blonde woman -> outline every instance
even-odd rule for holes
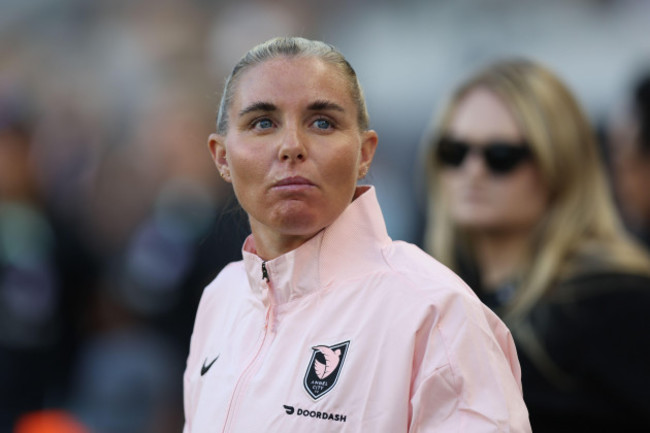
[[[430,253],[468,281],[483,301],[503,317],[513,332],[521,362],[524,393],[534,431],[628,431],[625,426],[644,426],[650,432],[650,343],[650,259],[622,228],[608,189],[594,136],[578,103],[562,82],[549,70],[530,61],[515,59],[493,63],[458,87],[425,139],[428,164],[429,207],[425,245]]]
[[[295,37],[271,39],[250,49],[235,66],[225,85],[215,131],[207,141],[217,169],[234,190],[238,202],[248,215],[251,233],[242,246],[242,260],[227,265],[205,289],[198,309],[184,377],[185,433],[226,432],[393,432],[531,432],[523,399],[516,350],[507,328],[457,276],[413,245],[389,239],[373,186],[357,186],[370,168],[379,137],[371,128],[357,73],[339,51],[324,42]]]

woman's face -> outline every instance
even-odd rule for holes
[[[236,86],[229,113],[229,124],[226,136],[211,135],[209,145],[217,166],[226,180],[232,182],[235,193],[241,205],[248,214],[259,255],[266,259],[264,249],[281,249],[285,252],[298,246],[334,221],[352,200],[357,181],[368,169],[376,147],[377,137],[374,131],[360,131],[357,122],[357,107],[350,94],[348,81],[336,67],[313,57],[303,58],[280,57],[259,64],[244,72]]]
[[[511,170],[499,173],[489,169],[482,152],[469,151],[458,167],[442,164],[441,177],[443,192],[447,198],[452,219],[460,226],[468,230],[487,233],[492,232],[529,231],[541,218],[546,208],[548,194],[543,184],[540,173],[532,157],[523,157]],[[523,146],[524,138],[515,119],[506,106],[495,94],[485,88],[476,88],[465,95],[456,108],[446,135],[454,139],[468,144],[475,149],[484,149],[491,143],[498,143],[516,146]]]

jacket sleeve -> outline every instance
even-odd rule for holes
[[[206,336],[205,335],[208,325],[205,321],[206,315],[210,298],[209,286],[204,291],[197,310],[193,331],[190,340],[188,358],[187,356],[186,367],[183,376],[183,400],[185,424],[184,423],[183,433],[191,433],[192,429],[192,418],[194,413],[196,402],[196,391],[193,387],[192,375],[198,374],[199,362],[197,358],[201,352]]]
[[[186,378],[184,374],[184,394],[183,399],[185,420],[183,429],[183,433],[191,433],[191,419],[189,415],[192,412],[190,408],[189,396],[188,383]]]
[[[190,383],[189,377],[191,369],[190,367],[191,365],[192,353],[190,348],[190,354],[188,357],[187,366],[185,371],[183,375],[183,396],[184,414],[185,420],[184,424],[183,433],[191,433],[191,414],[193,413],[192,404],[192,394],[193,394]]]
[[[512,337],[504,324],[476,299],[460,294],[453,294],[431,310],[431,319],[421,327],[416,345],[411,397],[410,433],[433,432],[530,432],[531,428],[521,389],[520,372]]]

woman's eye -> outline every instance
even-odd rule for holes
[[[258,120],[254,122],[253,126],[258,129],[266,129],[271,128],[273,125],[272,120],[265,118]]]
[[[314,126],[315,124],[316,128],[324,130],[332,128],[332,125],[330,121],[326,119],[318,119],[314,121]]]

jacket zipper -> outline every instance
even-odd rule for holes
[[[275,304],[274,300],[270,281],[265,261],[263,261],[261,266],[262,268],[262,277],[265,282],[267,289],[269,293],[269,307],[267,310],[265,321],[265,330],[268,331],[269,327],[274,333],[275,323]]]
[[[266,263],[267,262],[263,261],[261,266],[262,270],[262,276],[263,280],[265,280],[267,284],[268,285],[270,281],[269,280],[268,272],[266,267]]]
[[[225,433],[229,431],[234,418],[238,409],[239,397],[244,391],[250,379],[257,370],[259,363],[273,339],[274,329],[275,302],[274,304],[272,293],[270,293],[269,300],[269,307],[267,308],[264,327],[264,331],[261,342],[254,357],[249,362],[247,366],[243,371],[237,382],[229,405],[225,423],[222,432]],[[268,291],[271,292],[271,286],[265,262],[262,262],[262,277],[265,282]]]

